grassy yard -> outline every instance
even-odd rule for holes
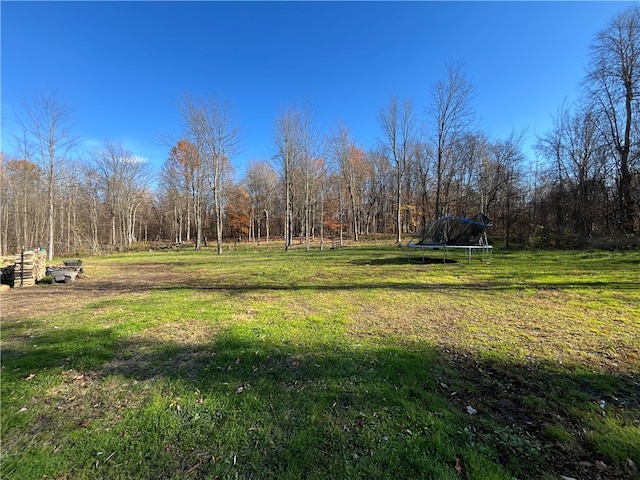
[[[640,464],[640,254],[636,252],[495,252],[492,264],[466,263],[462,254],[444,265],[437,253],[425,262],[408,262],[402,248],[365,242],[342,249],[284,252],[280,246],[237,246],[218,256],[212,251],[170,250],[83,259],[88,277],[69,285],[43,285],[2,293],[1,475],[2,479],[181,479],[185,478],[320,479],[533,479],[628,479],[637,478]]]

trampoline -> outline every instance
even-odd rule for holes
[[[422,260],[425,261],[425,253],[430,250],[441,250],[443,254],[443,263],[446,263],[449,250],[458,249],[464,250],[468,263],[470,263],[475,252],[484,263],[492,263],[492,246],[488,243],[486,229],[494,224],[484,214],[478,214],[471,218],[452,216],[445,216],[431,222],[406,245],[407,259],[411,259],[410,253],[422,252]]]

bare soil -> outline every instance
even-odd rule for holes
[[[47,316],[62,311],[68,312],[77,310],[94,301],[120,297],[130,293],[135,293],[157,288],[158,278],[163,277],[163,286],[167,285],[166,276],[166,267],[158,264],[136,265],[135,269],[127,269],[126,274],[119,273],[101,274],[98,278],[90,275],[81,275],[72,283],[67,284],[61,283],[46,284],[29,287],[17,287],[2,291],[0,295],[0,315],[3,321],[12,321],[23,320],[37,316]]]

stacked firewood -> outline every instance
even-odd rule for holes
[[[34,252],[35,255],[34,264],[35,280],[38,281],[42,280],[46,276],[47,260],[47,252],[43,249],[36,249]]]
[[[15,277],[14,282],[14,286],[19,287],[33,286],[39,280],[46,276],[46,252],[42,250],[35,250],[33,251],[26,251],[16,254],[15,255],[15,264],[14,271]]]

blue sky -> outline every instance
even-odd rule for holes
[[[272,134],[274,123],[283,108],[312,98],[319,126],[326,130],[341,118],[364,149],[373,147],[380,134],[376,115],[392,95],[411,98],[420,121],[426,119],[424,112],[433,83],[445,77],[447,62],[464,62],[466,74],[476,86],[474,105],[484,131],[492,138],[505,138],[511,130],[527,129],[527,145],[549,128],[553,116],[563,101],[573,101],[587,61],[589,44],[617,13],[632,5],[626,2],[106,2],[1,2],[1,71],[2,151],[10,155],[14,150],[12,138],[16,132],[15,111],[38,90],[54,90],[72,108],[76,131],[87,148],[107,140],[119,141],[136,155],[150,160],[158,172],[169,150],[158,138],[164,134],[180,136],[179,100],[188,92],[201,97],[215,96],[229,100],[243,129],[244,147],[234,162],[240,175],[247,161],[267,159],[273,155]]]

